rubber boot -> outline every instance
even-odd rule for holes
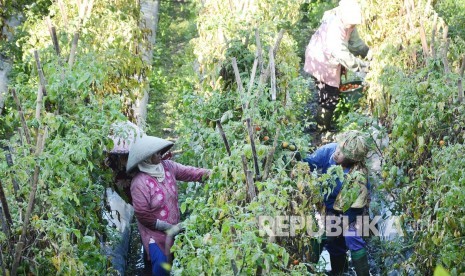
[[[314,263],[318,263],[321,254],[323,250],[324,245],[324,241],[321,241],[321,242],[316,238],[312,238],[310,241],[310,247],[309,258],[309,262]]]
[[[331,274],[330,275],[334,276],[338,276],[343,275],[343,273],[348,271],[348,260],[346,255],[345,254],[338,256],[330,255],[331,270]]]
[[[330,131],[331,129],[331,123],[334,111],[329,109],[326,109],[320,106],[319,106],[317,110],[316,118],[315,121],[317,122],[318,128],[321,131]]]
[[[369,270],[368,259],[366,249],[365,250],[364,248],[356,251],[351,251],[352,263],[356,272],[357,276],[368,276],[370,275]]]

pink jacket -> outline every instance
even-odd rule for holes
[[[165,251],[165,255],[169,257],[172,242],[166,246],[166,233],[154,229],[155,223],[157,219],[163,220],[174,225],[180,222],[180,212],[178,204],[178,190],[176,181],[201,181],[203,176],[209,173],[209,170],[182,165],[173,161],[163,159],[162,164],[165,170],[165,178],[163,182],[159,183],[156,179],[145,173],[141,172],[134,177],[131,184],[131,193],[135,215],[137,219],[138,227],[145,249],[148,253],[148,246],[150,237],[153,237],[160,249]]]
[[[341,20],[335,13],[331,15],[326,15],[320,27],[311,38],[306,50],[305,57],[304,71],[310,74],[319,81],[334,87],[340,87],[341,64],[350,70],[355,72],[364,70],[367,66],[363,61],[354,55],[366,56],[368,49],[365,43],[361,40],[355,27],[347,29],[344,25]]]

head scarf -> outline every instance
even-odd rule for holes
[[[163,166],[161,163],[157,164],[152,164],[145,160],[138,164],[138,166],[139,170],[150,175],[151,176],[157,178],[158,183],[159,182],[162,182],[165,178],[165,171]]]
[[[345,157],[357,162],[361,162],[361,161],[365,160],[367,154],[369,150],[366,137],[361,131],[352,130],[344,133],[337,137],[337,141],[338,145]]]
[[[357,25],[362,23],[362,13],[360,5],[356,0],[341,0],[339,4],[338,11],[339,9],[339,15],[341,19],[344,24]]]

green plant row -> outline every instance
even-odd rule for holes
[[[367,81],[370,85],[366,106],[376,119],[387,127],[390,142],[384,153],[385,162],[382,173],[384,183],[378,188],[380,195],[389,195],[395,206],[393,213],[403,218],[404,237],[396,242],[381,244],[380,262],[392,257],[394,252],[398,253],[397,262],[387,269],[398,269],[404,273],[417,273],[431,276],[436,265],[441,265],[454,275],[465,272],[463,247],[465,219],[464,199],[462,191],[465,183],[461,167],[460,155],[463,151],[465,119],[464,106],[458,98],[460,69],[464,61],[465,41],[458,26],[465,13],[464,6],[455,1],[440,1],[433,7],[427,5],[427,1],[394,1],[368,1],[366,10],[364,34],[375,53]]]
[[[167,98],[168,104],[163,106],[175,109],[174,127],[177,137],[176,150],[182,152],[176,159],[181,163],[213,169],[213,174],[203,187],[197,187],[191,183],[184,184],[180,207],[186,222],[186,232],[178,237],[173,248],[175,256],[173,271],[175,275],[191,275],[195,274],[220,275],[267,273],[286,275],[301,275],[307,272],[309,261],[304,255],[309,251],[310,238],[302,231],[298,233],[298,238],[279,238],[274,240],[258,229],[258,216],[301,215],[312,217],[316,212],[314,204],[321,201],[319,180],[316,175],[309,175],[307,165],[295,161],[295,153],[300,152],[303,156],[310,149],[308,136],[302,135],[304,126],[297,118],[303,114],[304,106],[309,98],[308,81],[300,76],[300,49],[292,33],[306,12],[301,1],[259,1],[242,4],[222,1],[200,1],[185,7],[174,7],[170,4],[162,3],[161,10],[173,13],[173,9],[182,9],[181,13],[188,18],[197,16],[195,29],[187,22],[173,18],[161,18],[159,27],[166,26],[170,31],[157,37],[159,43],[155,61],[156,66],[162,73],[167,67],[170,71],[169,77],[160,78],[159,73],[151,79],[154,90],[151,95]],[[248,169],[254,174],[253,153],[245,122],[247,118],[251,118],[259,168],[263,177],[265,159],[276,141],[277,146],[268,179],[254,178],[258,196],[251,201],[247,198],[247,191],[241,155],[246,157]],[[271,100],[270,79],[259,85],[260,74],[269,64],[269,50],[273,48],[282,28],[284,33],[275,56],[277,95],[276,101]],[[254,82],[249,86],[257,48],[256,31],[259,35],[263,59],[257,70]],[[237,61],[243,92],[239,92],[232,63],[233,57]],[[231,149],[229,156],[217,127],[217,121],[221,123]],[[187,45],[176,40],[183,36],[191,37],[194,31],[195,37]],[[176,56],[168,56],[166,51],[175,52]],[[275,135],[279,127],[280,133],[275,142]],[[191,15],[186,15],[185,9],[189,9]]]
[[[15,31],[14,43],[16,47],[9,58],[13,60],[13,67],[9,86],[17,92],[28,128],[22,127],[18,109],[10,94],[7,99],[5,112],[1,122],[2,144],[11,148],[14,164],[9,167],[2,153],[0,160],[0,178],[7,197],[13,223],[10,234],[1,232],[0,238],[3,263],[9,271],[14,263],[13,255],[21,234],[26,241],[18,269],[19,274],[48,275],[99,275],[111,271],[111,265],[103,250],[102,245],[110,245],[115,241],[115,237],[102,216],[105,208],[103,197],[111,177],[103,164],[105,149],[113,147],[108,137],[110,126],[114,121],[132,117],[130,107],[134,100],[141,95],[144,84],[141,80],[149,67],[142,62],[139,47],[142,37],[138,22],[139,8],[135,1],[90,1],[59,1],[52,4],[42,13],[25,12],[25,22]],[[46,94],[40,107],[39,117],[36,117],[36,102],[39,80],[34,51],[38,52],[46,81]],[[37,190],[27,233],[21,233],[31,190],[35,182],[32,177],[36,166],[38,170]],[[56,29],[60,52],[58,56],[51,39],[46,16]],[[39,133],[46,134],[42,153],[36,157],[32,154],[36,149],[36,140]],[[79,36],[74,64],[69,63],[72,40],[77,32]],[[78,4],[92,2],[93,6],[80,14]],[[26,129],[31,134],[31,144],[27,143],[25,136]],[[18,189],[14,188],[13,182],[18,183]]]

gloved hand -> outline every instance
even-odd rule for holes
[[[169,235],[174,236],[185,230],[185,229],[182,223],[179,223],[175,225],[169,223],[163,220],[161,220],[157,219],[155,223],[155,229],[166,233]]]
[[[167,235],[171,236],[175,236],[184,231],[185,229],[184,225],[181,223],[179,223],[175,225],[165,233],[167,233]]]

